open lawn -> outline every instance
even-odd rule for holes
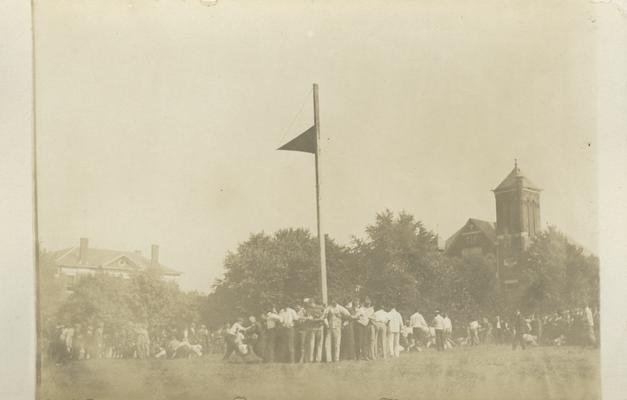
[[[222,362],[218,356],[173,360],[96,360],[73,362],[60,366],[48,365],[43,368],[40,398],[54,400],[161,399],[232,399],[238,395],[250,400],[307,399],[379,399],[383,397],[391,399],[483,399],[579,399],[592,400],[600,398],[599,350],[570,347],[543,347],[514,351],[509,346],[480,346],[454,349],[441,354],[431,350],[419,353],[401,354],[400,359],[364,362],[343,362],[335,364],[242,364],[235,362]]]

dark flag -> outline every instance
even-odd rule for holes
[[[298,136],[278,149],[279,150],[300,151],[309,153],[316,154],[317,150],[317,145],[316,126],[314,125],[303,133]]]

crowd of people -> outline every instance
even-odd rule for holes
[[[343,306],[334,301],[327,306],[319,304],[313,299],[305,299],[302,304],[286,305],[279,307],[272,306],[258,317],[250,316],[247,321],[242,317],[222,328],[225,346],[224,361],[236,355],[245,362],[336,362],[342,360],[371,360],[398,357],[401,351],[421,351],[429,347],[441,351],[457,346],[488,344],[511,344],[512,348],[542,345],[570,345],[597,346],[599,312],[587,306],[573,310],[563,311],[541,316],[536,314],[524,315],[518,310],[512,318],[505,319],[500,316],[467,319],[454,324],[447,313],[435,310],[426,318],[417,310],[408,319],[404,319],[395,306],[375,305],[367,298],[362,302],[358,299],[349,302]]]
[[[224,347],[223,338],[217,331],[210,331],[205,325],[192,323],[181,328],[169,327],[150,333],[147,324],[128,323],[120,327],[114,328],[105,327],[103,321],[93,324],[77,324],[58,325],[48,331],[44,336],[44,345],[47,357],[57,363],[73,360],[138,358],[142,359],[150,357],[162,358],[180,358],[213,353],[221,353]]]
[[[328,305],[320,304],[313,299],[305,299],[301,304],[272,306],[258,316],[240,317],[217,330],[210,330],[205,325],[192,323],[180,328],[149,329],[147,325],[129,323],[115,329],[106,327],[104,323],[58,325],[44,336],[48,357],[57,363],[74,360],[133,358],[184,358],[224,352],[223,360],[237,357],[244,362],[279,362],[294,363],[337,362],[341,360],[372,360],[398,357],[402,351],[421,351],[431,348],[442,351],[458,346],[472,346],[488,344],[510,345],[514,348],[543,345],[571,345],[596,346],[599,335],[599,311],[586,306],[545,315],[532,314],[524,316],[519,310],[510,319],[499,316],[450,320],[448,313],[435,310],[425,316],[416,310],[405,320],[394,305],[374,304],[367,296],[363,301],[356,299],[341,305],[332,300]]]

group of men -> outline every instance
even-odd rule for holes
[[[343,359],[350,360],[364,360],[385,359],[389,357],[399,357],[401,349],[419,348],[433,338],[438,350],[444,350],[453,330],[450,318],[436,310],[431,324],[427,324],[426,319],[417,311],[406,322],[393,305],[387,306],[379,304],[375,307],[369,298],[365,298],[363,303],[357,298],[343,306],[332,300],[327,306],[318,303],[313,299],[304,299],[302,304],[278,307],[272,306],[258,318],[251,316],[246,324],[241,317],[223,329],[226,348],[225,361],[233,354],[237,354],[245,360],[272,362],[337,362]]]
[[[146,324],[140,324],[130,323],[121,329],[112,332],[106,331],[103,321],[96,324],[84,325],[80,323],[56,326],[47,336],[48,342],[48,354],[51,359],[58,363],[70,360],[79,360],[109,358],[147,358],[151,354],[149,336]]]
[[[46,356],[56,363],[61,363],[71,360],[83,360],[109,358],[115,359],[160,357],[175,358],[194,356],[210,353],[221,352],[223,347],[223,342],[218,333],[208,330],[206,326],[201,324],[197,327],[193,322],[180,328],[170,327],[159,330],[153,329],[150,335],[148,325],[144,323],[129,323],[116,328],[108,327],[102,322],[92,324],[77,324],[58,325],[50,329],[45,336]]]
[[[461,342],[468,345],[491,344],[511,344],[513,349],[520,347],[524,349],[528,346],[543,345],[554,345],[559,346],[564,345],[597,346],[599,331],[599,308],[593,310],[586,304],[582,307],[543,315],[535,313],[525,315],[517,310],[512,319],[506,320],[497,315],[493,320],[486,317],[479,319],[471,319],[467,326],[467,335]]]
[[[119,329],[106,329],[102,322],[91,324],[58,325],[46,335],[49,357],[57,362],[100,358],[193,357],[226,349],[225,360],[235,353],[246,361],[282,362],[336,362],[342,360],[371,360],[398,357],[402,350],[420,350],[427,347],[433,347],[440,351],[457,345],[512,344],[512,348],[534,345],[572,345],[597,346],[599,331],[599,311],[588,306],[541,316],[534,314],[524,316],[518,311],[509,321],[497,316],[493,318],[467,319],[457,322],[456,340],[453,340],[453,325],[447,314],[435,309],[429,323],[418,310],[405,321],[395,306],[373,305],[368,297],[362,302],[358,299],[348,302],[343,306],[334,301],[325,306],[307,298],[300,304],[278,307],[271,306],[257,318],[250,316],[246,322],[241,317],[231,324],[225,325],[221,331],[211,331],[204,325],[189,324],[180,328],[162,329],[150,336],[147,324],[130,323]]]
[[[545,345],[569,345],[590,346],[595,347],[598,345],[600,322],[600,314],[598,308],[593,309],[587,305],[569,310],[562,310],[542,316],[535,315],[528,319],[529,322],[528,326],[530,333],[536,337],[538,344]]]

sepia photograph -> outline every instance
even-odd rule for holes
[[[599,218],[598,29],[596,4],[583,1],[478,1],[124,0],[32,1],[34,92],[34,229],[36,280],[36,397],[41,400],[90,399],[397,399],[601,399],[601,309]]]

